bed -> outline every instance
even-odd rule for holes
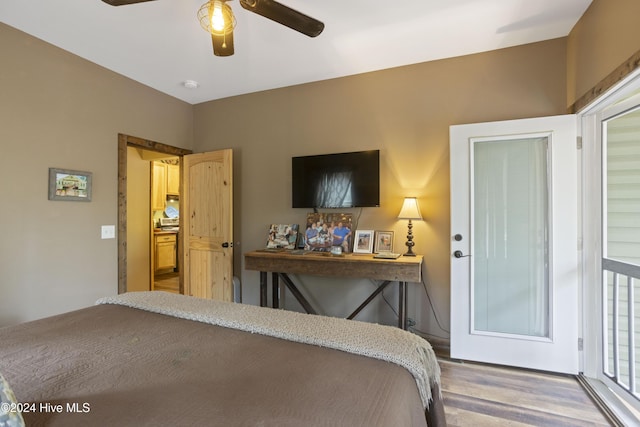
[[[0,329],[0,371],[13,390],[27,426],[155,426],[162,425],[185,426],[446,426],[439,386],[439,368],[430,345],[420,337],[393,327],[246,305],[207,300],[162,292],[136,292],[100,299],[95,306],[47,318]]]

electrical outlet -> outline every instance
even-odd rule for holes
[[[115,239],[115,225],[103,225],[101,228],[101,239]]]

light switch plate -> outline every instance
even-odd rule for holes
[[[115,237],[115,225],[103,225],[101,228],[101,238],[104,239],[114,239]]]

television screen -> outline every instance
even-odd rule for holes
[[[379,150],[297,157],[292,157],[292,202],[293,208],[338,208],[361,207],[379,207],[380,200],[379,189],[380,185],[379,162]]]

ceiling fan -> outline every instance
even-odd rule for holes
[[[214,53],[217,56],[229,56],[234,54],[233,32],[236,22],[233,12],[227,2],[232,0],[211,0],[203,4],[198,12],[198,18],[202,27],[211,34]],[[324,30],[324,23],[273,0],[239,0],[240,5],[245,9],[288,27],[310,37],[316,37]],[[101,0],[106,3],[113,6],[120,6],[155,0]]]

